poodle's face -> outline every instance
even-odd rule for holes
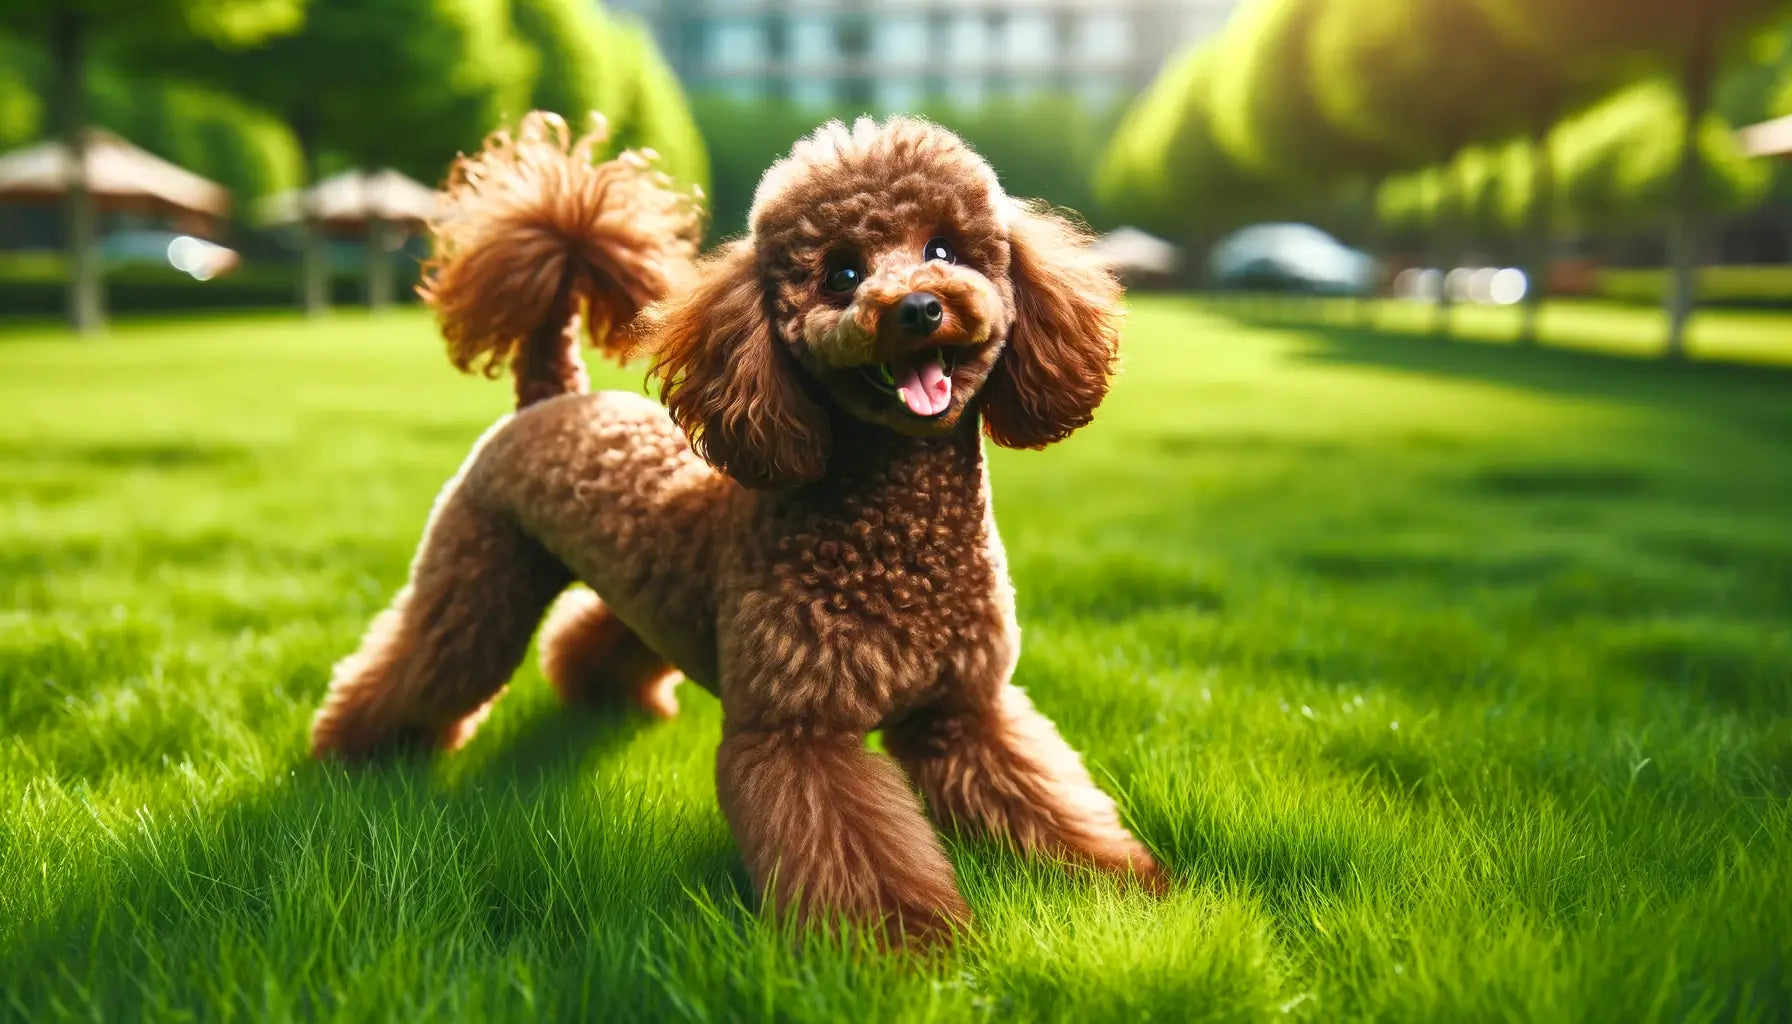
[[[885,123],[829,124],[799,143],[766,173],[755,196],[747,238],[730,243],[700,266],[703,281],[691,294],[656,311],[657,367],[668,408],[705,459],[750,486],[784,486],[822,476],[834,444],[826,405],[901,434],[923,437],[949,432],[968,416],[979,415],[992,440],[1013,447],[1041,447],[1087,423],[1106,391],[1117,348],[1120,291],[1111,274],[1087,252],[1087,236],[1062,218],[1006,196],[989,166],[951,133],[925,122],[899,117]]]
[[[1007,201],[988,166],[950,135],[917,123],[907,130],[887,129],[851,149],[855,137],[817,136],[765,177],[752,220],[753,242],[776,336],[828,399],[855,417],[916,437],[946,432],[956,426],[996,365],[1014,319]]]

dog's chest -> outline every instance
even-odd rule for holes
[[[861,621],[889,622],[928,632],[949,627],[960,617],[954,612],[987,588],[992,570],[986,549],[985,512],[980,475],[967,480],[949,466],[925,464],[899,466],[888,475],[811,511],[794,531],[778,538],[779,557],[786,583],[826,610]]]
[[[828,665],[835,685],[853,689],[870,702],[895,708],[920,698],[956,665],[987,661],[989,648],[1003,645],[1007,584],[988,514],[988,498],[980,451],[945,447],[915,451],[910,457],[842,473],[779,509],[769,524],[767,571],[773,594],[813,663]]]

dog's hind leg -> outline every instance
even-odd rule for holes
[[[455,748],[469,738],[521,661],[544,610],[570,580],[570,572],[510,521],[476,507],[462,486],[456,485],[432,516],[406,588],[370,626],[358,651],[337,665],[326,700],[312,727],[313,755],[361,759],[404,748]]]
[[[566,591],[551,610],[541,632],[540,657],[542,670],[566,704],[605,708],[631,703],[658,717],[672,717],[679,711],[674,689],[682,677],[676,669],[617,618],[596,593],[582,587]]]

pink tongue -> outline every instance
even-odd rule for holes
[[[910,411],[919,416],[932,416],[944,411],[951,401],[951,384],[937,355],[929,354],[917,357],[912,363],[893,365],[899,397]]]

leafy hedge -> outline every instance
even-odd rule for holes
[[[297,306],[297,268],[275,264],[248,265],[212,281],[199,281],[171,268],[136,266],[117,268],[107,274],[107,301],[109,310],[123,313],[236,308],[280,308]],[[0,260],[0,317],[54,317],[66,309],[66,280],[58,260],[41,258]],[[348,306],[365,304],[365,284],[361,275],[337,273],[330,282],[331,303]],[[412,301],[417,269],[411,262],[394,260],[397,301]]]
[[[1720,306],[1767,308],[1792,308],[1792,266],[1768,265],[1764,266],[1708,266],[1699,269],[1699,293],[1704,304]],[[1597,290],[1601,296],[1620,301],[1641,304],[1660,304],[1668,288],[1668,273],[1661,269],[1606,269],[1599,274]]]

